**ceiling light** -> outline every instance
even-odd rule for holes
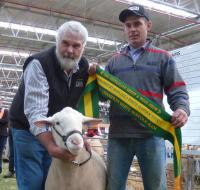
[[[0,22],[0,27],[3,28],[7,29],[7,28],[23,31],[27,32],[31,32],[35,33],[48,35],[52,36],[56,36],[56,33],[58,33],[54,30],[47,29],[43,28],[34,27],[18,24],[11,23],[7,22]],[[88,37],[88,42],[97,43],[108,45],[119,45],[120,43],[115,41],[109,40],[98,38],[92,37]]]
[[[98,43],[102,44],[111,45],[117,45],[121,44],[121,43],[109,40],[99,38],[89,37],[88,38],[88,42]]]
[[[34,27],[23,25],[17,24],[6,22],[0,22],[0,27],[7,28],[16,29],[14,30],[19,30],[27,32],[33,32],[49,35],[54,35],[54,36],[56,35],[56,31],[51,30],[47,29]]]
[[[26,58],[31,55],[28,53],[20,52],[8,51],[0,50],[0,55],[9,56],[22,57]]]
[[[169,14],[178,16],[188,18],[193,18],[198,17],[198,14],[196,14],[189,12],[177,7],[178,8],[174,7],[173,7],[169,5],[161,3],[163,2],[158,2],[147,0],[115,0],[117,1],[128,4],[136,3],[137,4],[142,5],[149,8],[150,9]]]

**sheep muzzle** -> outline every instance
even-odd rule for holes
[[[64,143],[68,150],[67,142],[66,144],[68,138],[72,135],[76,133],[81,135],[82,137],[82,133],[80,131],[76,130],[71,131],[66,135],[61,135],[59,131],[53,126],[53,128],[57,134],[61,137]]]

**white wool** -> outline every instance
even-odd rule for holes
[[[101,158],[96,152],[92,152],[92,156],[90,160],[85,164],[81,166],[76,166],[71,162],[63,161],[57,158],[53,158],[49,171],[45,186],[45,190],[106,190],[106,170],[104,162]],[[95,120],[91,118],[86,117],[77,111],[69,107],[67,107],[45,120],[47,123],[51,123],[61,135],[67,135],[70,131],[75,130],[82,132],[82,127],[84,122],[91,122]],[[76,155],[76,161],[80,163],[84,161],[89,157],[89,153],[85,150],[82,136],[77,133],[72,134],[64,143],[62,139],[53,129],[53,136],[55,141],[57,145],[65,149],[69,148],[68,149],[72,154]],[[65,145],[66,142],[67,148]]]

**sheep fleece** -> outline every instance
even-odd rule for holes
[[[54,158],[53,157],[52,163],[50,167],[45,186],[45,190],[105,190],[106,188],[106,169],[105,164],[101,158],[96,152],[92,151],[92,158],[85,164],[79,167],[74,165],[70,162],[65,162],[61,160]],[[79,154],[80,159],[85,158],[83,160],[88,157],[88,154],[84,149],[81,154],[80,156]]]

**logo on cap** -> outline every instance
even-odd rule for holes
[[[122,11],[121,12],[119,15],[119,19],[121,22],[125,22],[125,21],[127,17],[132,15],[141,17],[145,17],[149,22],[149,17],[147,12],[146,11],[143,6],[139,5],[134,5],[132,6],[131,6],[127,9],[125,9]]]
[[[140,7],[138,6],[131,6],[133,7],[129,7],[129,10],[135,11],[139,11],[140,9]]]

